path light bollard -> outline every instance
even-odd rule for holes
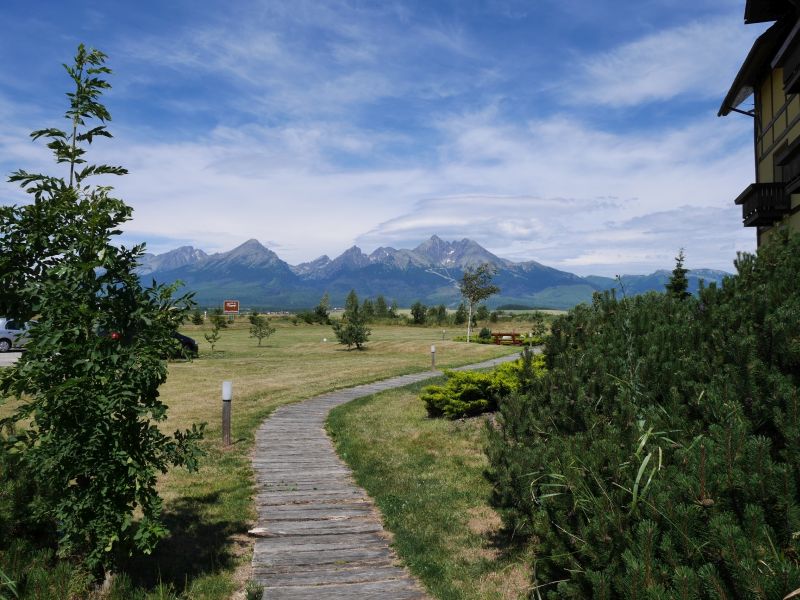
[[[436,349],[435,345],[431,345],[431,370],[436,370],[436,362],[435,358],[436,354]]]
[[[223,443],[226,447],[231,445],[231,413],[232,391],[232,381],[222,381],[222,425]]]

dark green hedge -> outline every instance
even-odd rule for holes
[[[800,587],[800,390],[800,236],[777,241],[754,256],[742,255],[735,263],[739,274],[684,301],[659,293],[619,299],[608,293],[556,320],[546,346],[547,373],[526,392],[501,402],[497,428],[489,435],[489,476],[495,487],[493,503],[501,512],[506,528],[517,540],[532,544],[537,559],[531,568],[537,595],[548,598],[780,598]]]

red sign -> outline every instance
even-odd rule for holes
[[[223,312],[226,314],[239,314],[239,300],[225,300],[223,306]]]

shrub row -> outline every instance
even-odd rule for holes
[[[516,540],[532,544],[536,557],[531,573],[538,598],[630,598],[653,599],[782,598],[800,586],[800,237],[787,238],[760,249],[758,257],[742,254],[736,262],[738,274],[687,299],[656,293],[618,300],[613,294],[596,296],[591,306],[581,305],[555,322],[545,348],[547,372],[526,391],[502,400],[496,428],[490,433],[488,475],[494,486],[493,503]]]

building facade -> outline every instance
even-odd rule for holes
[[[791,0],[747,0],[745,10],[745,24],[772,22],[770,27],[756,40],[738,72],[719,110],[719,116],[726,116],[733,112],[748,116],[754,120],[754,141],[755,183],[750,185],[736,198],[735,203],[741,206],[744,227],[755,227],[759,246],[767,241],[775,231],[785,228],[800,232],[800,8]]]

